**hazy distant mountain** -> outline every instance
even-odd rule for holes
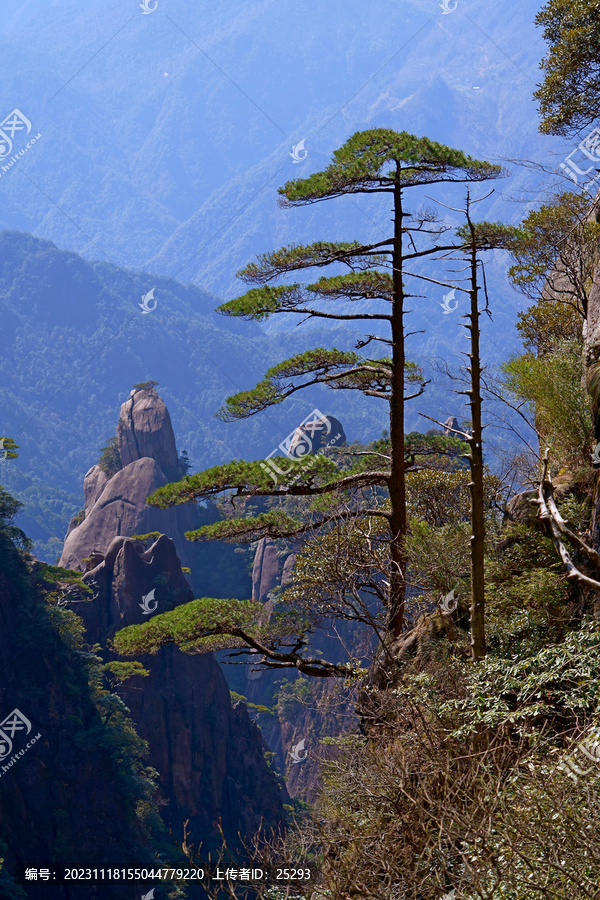
[[[527,0],[509,7],[484,0],[458,0],[454,13],[444,14],[437,0],[339,0],[309,4],[292,0],[262,0],[258,2],[159,0],[154,13],[144,14],[137,0],[73,3],[12,0],[2,14],[0,110],[22,109],[42,138],[0,181],[0,225],[34,233],[84,255],[194,283],[217,294],[229,296],[238,289],[233,274],[257,252],[285,243],[321,237],[373,237],[389,217],[388,210],[365,202],[343,201],[300,211],[278,210],[276,190],[281,183],[325,165],[334,149],[356,130],[379,125],[426,135],[481,157],[530,157],[557,164],[549,154],[563,145],[539,134],[532,95],[545,45],[533,22],[539,0]],[[537,185],[537,175],[515,168],[512,179],[499,189],[510,193]],[[523,209],[497,196],[487,211],[496,218],[518,219]],[[295,165],[289,151],[304,138],[308,157]]]

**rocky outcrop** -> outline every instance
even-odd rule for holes
[[[284,586],[291,580],[292,574],[296,559],[296,555],[294,553],[290,553],[286,558],[283,567],[281,578],[281,585]]]
[[[84,511],[86,512],[92,508],[100,496],[110,477],[101,469],[99,465],[94,465],[84,477],[83,492],[84,490]]]
[[[140,542],[121,537],[114,538],[105,555],[97,554],[90,559],[95,564],[84,576],[84,580],[94,586],[96,597],[92,602],[81,605],[77,610],[86,624],[89,643],[106,643],[107,638],[112,638],[116,630],[131,624],[138,624],[148,620],[148,613],[144,611],[144,606],[161,613],[194,599],[194,594],[182,571],[179,559],[173,541],[164,534],[147,551]],[[146,604],[141,601],[152,593]]]
[[[276,542],[269,537],[259,540],[255,553],[252,570],[252,600],[266,600],[269,593],[279,586],[284,586],[290,580],[296,557],[294,553],[290,553],[285,557],[282,565]]]
[[[279,768],[286,776],[286,787],[290,795],[312,803],[316,798],[320,782],[321,760],[329,754],[320,743],[322,738],[335,736],[359,723],[354,713],[354,703],[343,697],[335,679],[303,679],[303,689],[296,695],[298,677],[295,671],[287,669],[281,671],[261,667],[258,655],[257,662],[248,664],[245,683],[241,688],[243,695],[252,703],[272,708],[277,705],[277,716],[270,717],[262,726],[262,734],[267,745],[274,754]],[[269,538],[259,540],[255,553],[252,575],[253,599],[264,603],[265,614],[269,614],[274,605],[266,597],[274,588],[288,584],[292,578],[296,555],[292,552],[286,556],[278,550],[278,543]],[[318,632],[311,639],[310,650],[334,661],[343,661],[347,656],[337,637]],[[346,648],[353,648],[360,657],[360,629],[353,629],[350,623],[339,622],[337,627]],[[283,681],[288,682],[284,694],[280,694]]]
[[[155,532],[166,533],[172,537],[183,565],[191,567],[194,554],[185,538],[185,532],[194,528],[196,521],[195,505],[185,505],[165,510],[156,509],[145,504],[148,496],[158,488],[181,477],[182,472],[179,464],[172,426],[167,408],[153,386],[133,391],[130,399],[122,404],[117,430],[119,449],[123,468],[111,477],[95,464],[84,477],[84,518],[79,522],[79,517],[70,524],[60,561],[61,567],[84,570],[86,565],[84,561],[93,551],[105,555],[114,537]]]
[[[515,494],[509,499],[506,505],[504,516],[504,526],[511,524],[516,525],[526,525],[539,531],[545,533],[545,528],[543,523],[537,517],[537,507],[534,502],[538,492],[529,490]]]
[[[124,467],[135,461],[148,457],[154,459],[166,477],[168,481],[180,480],[182,473],[177,454],[174,433],[167,408],[152,385],[132,391],[130,398],[122,404],[117,429],[117,436],[121,460]]]
[[[459,430],[459,424],[458,420],[456,416],[449,416],[444,423],[444,435],[448,436],[452,435],[455,436],[455,432]]]
[[[264,600],[271,591],[279,584],[279,559],[276,542],[267,537],[261,539],[258,543],[254,559],[252,571],[252,600]]]
[[[168,479],[155,459],[146,457],[131,462],[104,483],[92,469],[87,474],[90,501],[97,492],[97,498],[85,511],[85,518],[66,538],[60,563],[64,568],[85,569],[84,561],[93,550],[105,555],[115,536],[128,536],[156,531],[171,535],[180,546],[184,564],[188,563],[185,544],[184,531],[193,525],[193,509],[183,507],[161,510],[146,505],[146,499],[152,492],[168,483]]]

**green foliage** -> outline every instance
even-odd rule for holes
[[[66,727],[78,751],[72,764],[76,773],[77,758],[84,767],[99,761],[111,779],[107,790],[114,793],[115,801],[123,804],[129,818],[120,824],[120,833],[129,844],[123,847],[126,859],[134,842],[139,857],[141,842],[143,858],[147,858],[150,836],[136,815],[136,805],[139,799],[156,800],[155,773],[146,767],[144,760],[147,748],[137,735],[122,701],[103,687],[104,675],[102,660],[84,642],[84,628],[81,620],[75,613],[56,602],[56,598],[74,588],[78,594],[90,594],[90,588],[81,582],[81,573],[35,562],[25,565],[2,533],[0,542],[5,542],[0,551],[0,573],[4,579],[9,579],[18,595],[16,627],[12,637],[19,650],[19,665],[13,667],[14,688],[26,703],[28,697],[37,702],[46,696],[60,699],[60,711],[50,705],[48,722],[59,730]],[[54,847],[58,858],[67,859],[78,840],[76,818],[65,809],[49,810],[50,819],[45,823],[54,836]],[[61,779],[60,771],[49,769],[49,777]],[[49,755],[46,762],[51,766],[53,757]]]
[[[408,509],[410,516],[433,525],[441,526],[450,521],[465,521],[469,519],[470,503],[469,487],[470,475],[466,470],[451,472],[432,468],[408,473],[407,482]]]
[[[308,177],[286,183],[278,192],[292,205],[299,205],[351,193],[360,193],[366,190],[390,191],[399,170],[401,185],[428,184],[444,181],[476,181],[503,176],[502,167],[476,160],[462,153],[425,138],[419,138],[407,133],[380,128],[356,133],[339,149],[333,152],[333,162],[324,170]]]
[[[540,65],[544,75],[544,81],[534,95],[539,102],[541,121],[540,130],[545,133],[562,135],[578,131],[586,125],[594,123],[600,114],[600,0],[579,0],[575,3],[564,0],[549,0],[536,16],[536,23],[544,27],[544,37],[549,46],[549,52]]]
[[[307,291],[328,299],[341,299],[353,301],[361,299],[373,300],[380,299],[391,301],[393,289],[393,278],[389,273],[372,270],[367,271],[354,271],[341,275],[330,277],[322,277],[315,283],[307,286]]]
[[[263,380],[251,391],[242,392],[227,399],[226,405],[218,413],[219,417],[225,421],[233,421],[253,415],[257,412],[279,403],[293,392],[288,379],[305,375],[313,375],[314,379],[310,383],[329,380],[335,375],[337,385],[340,374],[360,366],[363,362],[356,353],[318,348],[297,355],[268,369]]]
[[[19,454],[16,451],[20,448],[13,439],[7,436],[0,437],[0,461],[17,458]]]
[[[12,497],[0,484],[0,531],[23,551],[29,551],[32,546],[32,542],[21,529],[13,524],[15,517],[24,504]]]
[[[265,705],[252,703],[244,696],[230,689],[230,694],[232,703],[243,702],[247,708],[253,710],[258,713],[261,713],[272,716],[276,714]]]
[[[358,390],[369,396],[389,397],[392,366],[391,359],[383,357],[372,359],[359,357],[356,353],[318,348],[298,355],[275,366],[267,371],[265,379],[250,391],[245,391],[228,398],[225,406],[216,414],[224,421],[234,421],[245,418],[280,402],[297,391],[312,384],[323,384],[335,390]],[[408,384],[422,381],[422,369],[415,363],[408,360],[405,364],[405,380]],[[290,381],[305,376],[313,376],[307,380],[298,382]]]
[[[103,447],[99,461],[99,466],[110,478],[123,468],[119,448],[117,436],[113,436],[108,441],[105,447]]]
[[[573,305],[560,302],[541,299],[526,310],[517,313],[519,321],[516,326],[526,350],[530,350],[541,356],[557,351],[564,342],[571,342],[582,343],[582,330],[583,320],[581,315]]]
[[[137,540],[144,543],[153,543],[158,540],[162,533],[157,531],[141,534],[136,534],[131,536],[131,540]]]
[[[575,467],[588,465],[589,459],[589,443],[593,435],[591,415],[586,394],[582,385],[582,364],[581,345],[574,341],[566,341],[553,353],[538,357],[529,353],[519,357],[514,357],[502,367],[505,374],[504,385],[509,392],[532,405],[535,410],[535,422],[540,434],[543,445],[550,447],[553,461],[561,467]]]
[[[85,519],[85,509],[81,509],[71,520],[71,524],[75,527],[81,524]]]
[[[188,474],[191,468],[192,468],[192,464],[189,458],[187,451],[183,450],[179,456],[178,461],[180,469],[181,469],[182,477]]]
[[[300,676],[293,681],[284,680],[281,686],[278,697],[277,708],[280,715],[285,721],[293,721],[295,716],[305,709],[306,704],[310,703],[313,698],[310,681],[304,677]]]
[[[459,596],[467,598],[470,591],[470,563],[469,548],[470,524],[466,522],[454,521],[450,524],[433,525],[426,521],[412,520],[406,543],[410,582],[425,600],[436,603],[451,590],[458,587]]]
[[[247,461],[235,460],[222,466],[217,466],[191,476],[187,476],[180,482],[161,487],[149,497],[147,503],[158,508],[166,508],[178,503],[186,503],[192,500],[208,499],[224,492],[235,490],[237,495],[251,495],[272,494],[273,477],[261,461]],[[338,474],[335,463],[323,455],[311,459],[310,477],[323,477],[327,483],[335,481],[333,476]],[[309,476],[305,471],[307,464],[306,460],[293,460],[284,458],[288,473]]]
[[[596,264],[600,256],[600,224],[590,217],[589,200],[586,195],[564,192],[553,197],[550,202],[533,211],[523,220],[514,240],[508,246],[515,263],[508,271],[513,283],[529,297],[538,299],[546,286],[543,303],[551,300],[571,304],[583,318],[587,313],[587,299]]]
[[[600,715],[600,629],[594,621],[584,621],[579,629],[567,633],[563,641],[557,644],[547,644],[531,656],[512,658],[501,658],[491,655],[467,672],[467,697],[462,700],[451,701],[444,707],[443,712],[456,712],[462,724],[454,732],[456,736],[462,737],[483,727],[498,730],[510,725],[518,733],[531,738],[546,731],[549,723],[553,723],[557,739],[566,727],[575,729],[579,717]]]
[[[147,676],[151,673],[138,661],[127,662],[125,661],[112,661],[104,665],[103,670],[106,674],[110,676],[113,687],[119,686],[123,684],[132,677]]]
[[[258,623],[262,610],[261,606],[251,601],[226,600],[210,598],[194,600],[165,613],[153,616],[150,621],[142,624],[129,626],[117,632],[113,640],[114,649],[121,655],[135,655],[141,653],[156,653],[163,644],[175,642],[185,651],[208,652],[213,650],[240,646],[240,642],[228,634],[235,628],[249,628]]]
[[[293,519],[281,509],[274,509],[256,516],[247,516],[220,521],[210,525],[203,526],[195,531],[186,533],[186,538],[191,541],[205,541],[222,540],[236,542],[253,542],[267,536],[274,537],[285,537],[292,536],[302,529],[303,524],[300,519]]]
[[[251,263],[239,272],[238,276],[245,282],[263,283],[292,271],[305,268],[326,266],[336,262],[342,262],[352,258],[353,265],[367,267],[376,264],[371,257],[360,253],[362,245],[357,242],[328,242],[321,241],[305,246],[296,246],[292,245],[258,256],[258,261]],[[229,309],[236,309],[229,304],[224,304]]]
[[[317,295],[320,299],[339,300],[382,299],[391,300],[393,285],[392,277],[387,273],[372,270],[353,272],[328,278],[322,277],[316,283],[304,286],[299,284],[276,286],[265,285],[261,287],[252,289],[242,296],[218,307],[218,311],[226,315],[237,316],[250,320],[262,321],[275,313],[300,311],[305,312],[307,303]],[[278,252],[279,267],[283,266],[283,259],[288,260],[292,268],[296,268],[300,250],[306,250],[306,260],[314,265],[314,246],[306,248],[295,247],[293,255],[288,247]],[[256,267],[256,280],[263,280],[262,270]],[[265,267],[267,258],[263,257]]]
[[[527,656],[535,653],[547,643],[560,641],[570,620],[569,602],[571,598],[572,589],[564,577],[564,571],[550,538],[529,526],[513,525],[503,529],[499,546],[487,559],[487,577],[489,585],[488,610],[489,641],[492,652],[500,656]]]
[[[267,285],[252,289],[243,295],[218,307],[217,311],[225,315],[240,317],[247,320],[263,321],[274,313],[293,310],[304,300],[299,284],[276,286]]]
[[[137,383],[133,386],[136,391],[141,390],[148,390],[152,391],[154,389],[158,386],[159,382],[151,380],[143,382]]]
[[[497,249],[511,249],[521,241],[521,234],[517,228],[500,223],[488,222],[473,223],[473,232],[468,225],[463,225],[456,230],[457,236],[465,242],[466,247],[474,246],[481,251]]]

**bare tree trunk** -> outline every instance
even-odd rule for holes
[[[584,332],[584,367],[586,387],[590,398],[590,406],[593,422],[595,443],[600,442],[600,262],[595,270],[593,283],[589,292],[588,307],[588,315]],[[600,549],[600,471],[595,473],[592,502],[592,514],[590,526],[591,544],[594,549]]]
[[[390,410],[391,471],[388,483],[391,508],[390,522],[391,534],[391,562],[388,631],[394,638],[403,633],[406,575],[405,542],[407,527],[406,514],[404,392],[405,386],[404,306],[403,265],[403,222],[402,197],[400,183],[398,178],[394,190],[394,243],[392,261],[393,267],[392,336],[392,368]],[[400,175],[400,167],[397,163],[397,174]]]
[[[472,236],[471,251],[471,262],[470,312],[466,326],[470,333],[471,352],[469,353],[470,365],[467,369],[471,379],[470,390],[466,392],[470,399],[472,429],[468,442],[470,446],[469,458],[471,477],[470,487],[471,499],[471,518],[472,532],[470,540],[471,544],[471,645],[472,657],[475,662],[486,654],[485,625],[485,583],[484,564],[485,542],[484,493],[482,435],[481,368],[480,353],[480,315],[478,307],[478,261],[474,227],[470,219],[469,204],[467,199],[467,214]]]

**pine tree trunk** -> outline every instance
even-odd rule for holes
[[[392,368],[390,410],[390,429],[391,461],[390,478],[388,483],[391,508],[390,526],[391,530],[391,561],[388,632],[394,639],[402,633],[404,618],[406,575],[405,544],[407,526],[406,515],[404,395],[405,383],[404,309],[403,264],[403,218],[401,186],[397,180],[394,191],[393,296],[392,307]],[[400,170],[399,164],[396,170],[399,176]]]
[[[471,610],[471,641],[472,657],[475,662],[486,654],[485,625],[485,586],[484,563],[485,541],[484,494],[482,436],[481,366],[480,361],[480,314],[478,308],[478,293],[477,250],[474,242],[471,249],[471,284],[470,295],[471,307],[467,327],[470,332],[471,346],[469,371],[471,378],[471,384],[469,392],[472,422],[469,459],[471,476],[470,490],[471,494],[471,589],[472,593]]]

